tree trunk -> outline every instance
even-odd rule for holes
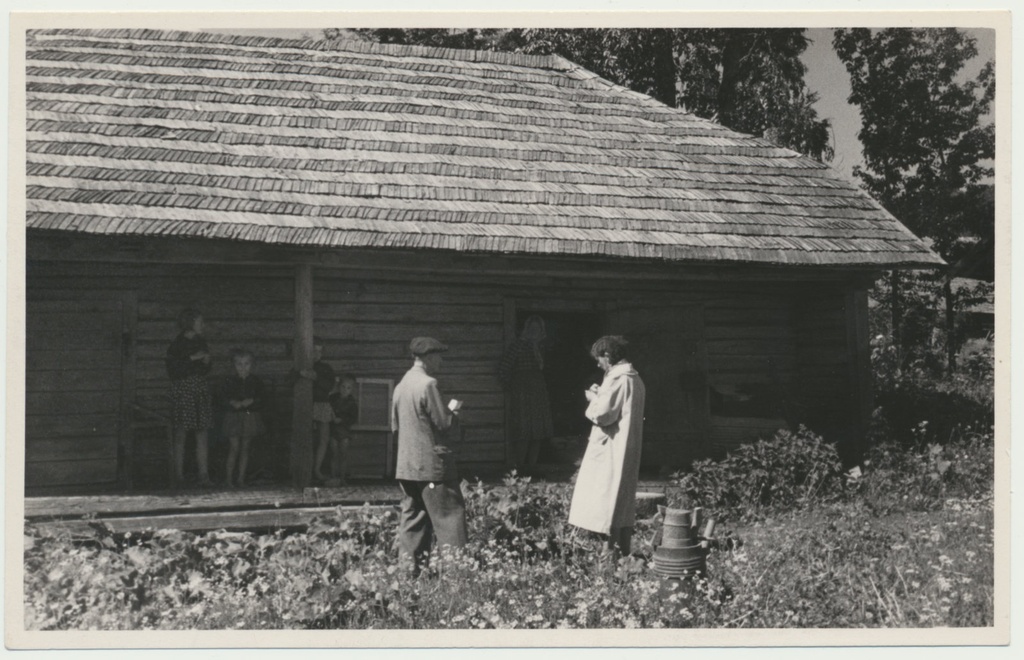
[[[673,35],[669,29],[656,29],[654,33],[655,60],[653,64],[653,76],[658,100],[671,107],[676,107],[677,103],[676,72],[676,65],[673,47]]]
[[[725,38],[721,58],[721,80],[718,95],[718,122],[724,125],[731,126],[735,118],[738,95],[738,84],[744,51],[743,46],[745,30],[730,31]]]

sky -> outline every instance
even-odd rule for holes
[[[858,108],[847,101],[851,90],[848,73],[832,47],[832,29],[813,28],[806,31],[811,43],[802,59],[807,68],[805,82],[810,90],[817,93],[820,98],[815,107],[820,118],[828,118],[832,124],[835,146],[835,155],[831,165],[837,172],[849,179],[853,179],[852,169],[856,164],[863,164],[861,145],[857,135],[860,129],[860,117]],[[995,57],[995,30],[969,29],[968,33],[977,40],[978,55],[962,72],[961,78],[976,77],[985,62]]]

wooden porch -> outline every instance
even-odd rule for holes
[[[202,531],[218,529],[235,530],[270,530],[305,527],[313,518],[331,515],[338,506],[355,511],[366,505],[376,508],[390,508],[396,506],[402,496],[396,483],[379,483],[335,487],[279,488],[256,488],[240,490],[194,490],[160,491],[144,494],[119,494],[25,497],[25,521],[38,525],[63,528],[75,535],[87,531],[92,521],[101,521],[117,532],[134,532],[151,528]]]
[[[157,491],[146,494],[121,494],[25,497],[24,520],[29,524],[54,530],[65,530],[76,536],[89,532],[90,526],[100,521],[116,533],[137,532],[149,529],[175,529],[196,532],[215,530],[242,531],[275,531],[281,529],[303,529],[315,518],[334,515],[339,508],[344,512],[354,513],[365,507],[379,511],[390,509],[396,510],[401,498],[401,491],[395,482],[333,487],[281,488],[255,488],[240,490]],[[663,503],[669,484],[666,479],[649,479],[640,481],[638,489],[638,515],[651,515],[655,503]],[[550,477],[542,477],[540,481],[565,482],[569,480],[564,469],[552,469]],[[487,480],[490,487],[503,488],[497,480]]]

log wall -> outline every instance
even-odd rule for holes
[[[389,270],[384,259],[378,268],[315,267],[313,277],[314,331],[325,343],[325,357],[338,371],[371,378],[400,379],[410,362],[406,347],[411,336],[432,335],[451,344],[439,381],[444,395],[466,400],[464,419],[468,438],[461,461],[469,477],[477,470],[500,468],[507,461],[503,393],[495,374],[505,343],[510,340],[509,310],[554,307],[607,315],[619,306],[698,307],[703,310],[707,385],[726,390],[772,387],[791,393],[788,403],[810,424],[823,428],[849,397],[849,359],[842,291],[818,289],[809,297],[807,282],[713,279],[690,282],[538,275],[528,271],[508,273]],[[265,448],[268,466],[287,469],[294,325],[294,266],[290,264],[245,264],[101,263],[29,259],[27,275],[30,326],[43,323],[39,310],[74,302],[101,305],[130,296],[137,300],[133,334],[124,350],[135,375],[120,396],[169,413],[168,384],[163,362],[166,347],[176,334],[175,316],[183,306],[194,305],[204,312],[216,377],[230,374],[229,351],[234,347],[247,347],[256,354],[256,372],[269,382],[274,395],[272,444]],[[27,402],[31,411],[46,408],[52,387],[54,358],[70,338],[48,334],[29,346]],[[81,354],[75,364],[62,364],[62,378],[84,382],[72,397],[78,409],[90,409],[92,399],[117,389],[104,378],[81,381],[76,374],[91,369],[92,354]],[[744,440],[734,423],[717,428],[711,416],[706,445],[724,450]],[[30,455],[38,456],[52,439],[42,419],[29,430]],[[754,435],[778,419],[739,423]],[[84,441],[72,460],[84,462],[93,450]],[[31,477],[29,487],[49,480],[45,473]],[[657,465],[659,457],[647,451],[644,463]]]
[[[844,286],[806,286],[802,295],[798,296],[795,312],[796,346],[796,386],[803,422],[816,432],[838,443],[845,462],[850,463],[857,461],[857,452],[862,440],[864,417],[871,415],[870,390],[863,391],[864,380],[870,381],[870,362],[864,329],[858,329],[857,314],[862,312],[866,326],[866,298],[863,310],[852,309],[852,295]]]

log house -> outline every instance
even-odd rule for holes
[[[579,436],[584,388],[596,374],[586,348],[600,334],[624,333],[648,390],[643,463],[650,470],[682,468],[694,458],[717,455],[782,426],[804,424],[837,443],[849,462],[859,455],[872,406],[866,292],[883,269],[935,267],[942,261],[868,195],[820,163],[614,85],[562,58],[362,43],[315,42],[145,30],[31,30],[27,40],[26,489],[35,494],[154,488],[167,482],[166,435],[154,421],[169,414],[163,358],[180,308],[195,304],[204,314],[217,377],[228,375],[230,348],[249,347],[273,392],[271,430],[258,464],[299,487],[309,483],[311,391],[289,373],[309,363],[313,334],[325,339],[325,360],[371,386],[397,382],[409,365],[408,340],[415,335],[433,335],[451,345],[440,380],[445,394],[465,401],[462,464],[467,475],[499,471],[510,465],[515,440],[506,433],[506,397],[496,376],[497,363],[529,313],[546,316],[552,341],[550,387],[558,434]],[[378,422],[358,426],[353,451],[357,472],[386,476],[391,438]]]

